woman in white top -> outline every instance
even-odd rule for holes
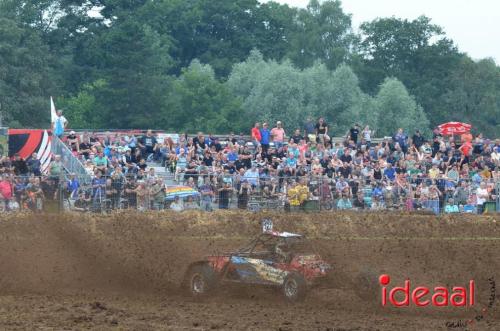
[[[374,135],[374,131],[370,130],[369,125],[366,125],[362,132],[363,139],[367,142],[368,146],[371,142],[371,137],[373,133]]]
[[[480,205],[482,205],[488,200],[489,196],[488,190],[487,190],[485,182],[481,182],[479,188],[477,188],[476,195],[477,199],[476,199],[478,207]]]

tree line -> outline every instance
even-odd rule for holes
[[[459,50],[442,29],[423,16],[416,19],[382,18],[362,24],[358,32],[354,32],[350,15],[343,12],[341,0],[322,1],[311,0],[307,8],[295,8],[273,2],[262,3],[253,0],[0,0],[0,102],[4,123],[11,127],[48,127],[50,119],[48,108],[50,95],[54,96],[58,108],[63,108],[72,128],[104,129],[109,128],[147,128],[193,132],[201,130],[214,133],[247,132],[253,121],[282,121],[289,130],[299,127],[307,116],[326,118],[334,135],[342,134],[355,122],[376,127],[379,135],[390,134],[397,128],[429,130],[443,122],[455,120],[471,123],[478,132],[495,138],[500,131],[500,67],[491,59],[474,60]]]

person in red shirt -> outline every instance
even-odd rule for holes
[[[9,202],[12,200],[13,196],[13,189],[12,184],[9,179],[8,176],[4,176],[0,177],[0,207],[4,210],[9,210]]]
[[[254,126],[251,131],[251,134],[252,140],[255,146],[256,147],[260,146],[261,138],[262,140],[260,129],[260,124],[258,121]]]
[[[472,145],[471,142],[466,140],[460,147],[459,149],[461,153],[465,156],[469,156],[472,149]]]

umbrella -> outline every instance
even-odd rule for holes
[[[442,135],[446,135],[463,134],[470,131],[472,126],[470,124],[458,122],[447,122],[449,123],[445,123],[438,126],[439,131]]]
[[[182,198],[189,197],[196,197],[200,195],[200,194],[197,190],[187,186],[175,186],[173,187],[168,187],[166,190],[166,200],[172,200],[176,197]]]

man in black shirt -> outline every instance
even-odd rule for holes
[[[239,155],[238,158],[239,159],[235,161],[234,165],[237,171],[238,171],[243,168],[244,170],[246,167],[246,163],[244,159],[243,160],[243,155]]]
[[[355,144],[357,144],[358,140],[359,132],[360,134],[360,129],[358,124],[355,124],[354,127],[351,128],[350,131],[349,135],[351,140],[354,141]]]
[[[350,153],[350,149],[348,148],[347,147],[344,151],[343,155],[340,158],[341,161],[345,163],[351,163],[352,161],[352,157]]]
[[[197,136],[193,138],[193,143],[197,151],[198,147],[199,148],[203,150],[207,147],[206,145],[204,136],[202,132],[199,132]]]
[[[338,172],[339,172],[342,177],[348,179],[351,173],[351,168],[347,162],[344,162],[343,166],[339,168]]]
[[[25,160],[18,154],[16,152],[14,159],[13,163],[12,161],[12,167],[13,165],[15,175],[19,176],[21,175],[23,176],[28,174],[28,167]]]
[[[425,140],[420,131],[421,130],[416,130],[415,133],[412,138],[412,142],[415,147],[416,147],[418,151],[423,144],[424,144]]]
[[[300,130],[298,129],[296,129],[294,133],[291,138],[291,139],[295,144],[299,144],[300,141],[304,139],[302,135],[300,134]]]
[[[146,158],[151,154],[153,154],[156,148],[157,144],[157,139],[153,136],[152,131],[153,130],[148,130],[146,134],[139,139],[138,144],[141,149],[144,158]]]
[[[328,126],[327,124],[321,116],[318,121],[315,127],[317,135],[318,136],[317,139],[319,143],[323,144],[327,141],[329,141],[328,134]]]

